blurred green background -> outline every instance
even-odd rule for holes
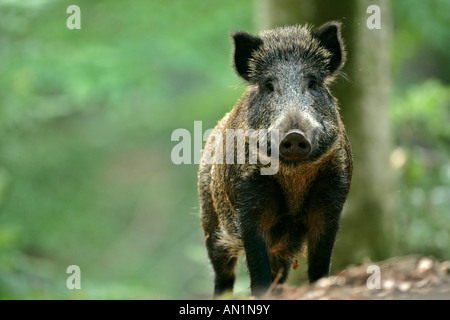
[[[230,67],[231,48],[229,31],[242,29],[257,34],[256,1],[229,0],[225,1],[173,1],[137,0],[129,2],[115,0],[105,1],[0,0],[0,299],[168,299],[209,297],[212,291],[212,279],[198,214],[197,185],[197,164],[175,166],[171,161],[171,132],[177,128],[185,128],[193,132],[194,119],[203,121],[203,130],[211,128],[233,105],[246,88]],[[392,38],[393,88],[390,115],[395,143],[391,163],[398,178],[395,195],[396,254],[422,253],[448,259],[450,255],[450,106],[449,27],[450,1],[393,1],[394,28]],[[73,3],[81,7],[81,30],[68,30],[66,8]],[[81,267],[81,290],[68,290],[66,268],[73,263]],[[238,291],[249,292],[242,265],[237,285]]]

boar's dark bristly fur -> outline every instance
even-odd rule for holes
[[[272,175],[261,175],[261,163],[227,164],[225,160],[225,142],[219,138],[210,136],[205,148],[220,145],[224,152],[220,157],[211,163],[203,158],[199,170],[198,182],[202,223],[209,258],[214,270],[216,296],[233,288],[235,277],[234,270],[238,256],[245,255],[250,276],[252,295],[262,295],[276,279],[280,283],[285,281],[296,256],[301,253],[307,253],[309,281],[313,282],[328,275],[332,251],[338,230],[341,212],[349,191],[352,172],[352,158],[350,145],[342,122],[340,118],[336,100],[327,87],[336,77],[345,62],[346,55],[340,33],[341,23],[330,22],[315,30],[308,27],[294,26],[265,31],[256,37],[243,31],[232,34],[234,44],[233,63],[238,75],[248,82],[248,88],[236,105],[218,124],[215,128],[225,140],[227,129],[242,130],[257,129],[278,130],[281,141],[279,145],[280,157],[278,170]],[[248,139],[245,146],[245,155],[249,154]]]

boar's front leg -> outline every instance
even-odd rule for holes
[[[311,196],[307,210],[308,220],[307,224],[308,230],[307,234],[308,248],[308,276],[311,283],[321,278],[329,275],[329,271],[331,256],[339,226],[340,215],[348,192],[348,185],[342,182],[346,181],[340,177],[327,176],[315,183],[311,190]]]
[[[272,281],[270,262],[266,237],[262,223],[265,216],[275,209],[275,202],[273,199],[272,186],[261,178],[255,178],[253,179],[247,179],[237,182],[235,187],[237,200],[236,204],[238,215],[241,234],[250,278],[252,295],[259,296],[265,293],[270,286]]]

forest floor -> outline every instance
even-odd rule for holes
[[[450,300],[450,261],[439,261],[433,258],[413,255],[414,256],[397,257],[379,262],[366,262],[361,265],[349,266],[336,275],[321,279],[316,283],[299,287],[284,285],[276,286],[261,298],[266,299],[301,300],[334,299],[332,300],[369,299],[416,300]]]

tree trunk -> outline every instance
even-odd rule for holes
[[[317,27],[330,20],[337,20],[343,23],[342,33],[347,51],[347,63],[343,70],[347,76],[339,78],[331,89],[338,99],[342,118],[345,125],[352,145],[354,160],[353,178],[348,200],[344,209],[340,232],[336,243],[332,261],[332,272],[340,269],[351,263],[360,263],[363,258],[368,257],[373,260],[381,260],[390,256],[393,245],[393,178],[389,162],[391,147],[391,136],[388,115],[391,75],[389,53],[389,37],[391,33],[391,20],[389,2],[384,0],[349,0],[345,1],[321,0],[263,0],[258,2],[259,28],[261,30],[283,25],[308,23]],[[369,29],[366,24],[367,19],[373,14],[365,12],[370,5],[378,5],[381,10],[381,29]]]

